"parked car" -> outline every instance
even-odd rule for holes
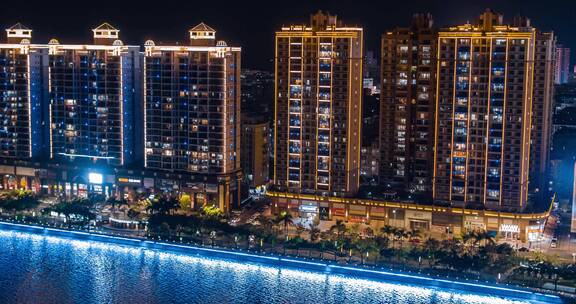
[[[557,248],[557,245],[558,241],[556,237],[553,237],[551,241],[550,246],[552,248]]]

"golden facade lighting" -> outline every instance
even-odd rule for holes
[[[436,125],[433,193],[435,201],[448,203],[453,206],[469,206],[503,210],[521,210],[527,202],[529,161],[531,151],[530,138],[532,127],[532,99],[534,72],[534,56],[536,40],[536,29],[525,26],[519,27],[502,25],[502,16],[488,11],[481,16],[479,25],[468,24],[447,29],[439,32],[438,49]]]
[[[335,16],[321,13],[311,16],[310,26],[295,25],[282,27],[276,34],[275,59],[275,100],[274,185],[284,191],[327,193],[350,196],[355,194],[359,186],[360,149],[362,48],[363,43],[362,28],[342,26]]]

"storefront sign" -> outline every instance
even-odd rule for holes
[[[13,175],[15,171],[13,166],[0,166],[0,174],[8,174]]]
[[[119,183],[127,184],[131,184],[140,185],[142,181],[141,179],[135,178],[123,177],[119,177],[118,180]]]
[[[16,175],[23,176],[35,177],[36,175],[36,171],[34,168],[22,167],[17,167],[16,170]]]
[[[318,208],[317,206],[307,205],[301,205],[300,207],[300,211],[303,212],[316,213],[318,212]]]
[[[500,232],[506,232],[519,233],[520,229],[519,229],[518,225],[510,224],[501,224],[500,227]]]

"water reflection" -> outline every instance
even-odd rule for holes
[[[26,233],[0,230],[0,303],[247,303],[488,303],[492,304],[507,303],[528,303],[493,297],[406,285],[394,284],[334,275],[328,275],[310,272],[165,252],[80,240],[72,240]]]

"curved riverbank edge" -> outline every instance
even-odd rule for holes
[[[483,284],[422,276],[422,275],[392,272],[383,270],[339,265],[312,260],[270,255],[262,255],[253,253],[216,248],[201,247],[190,245],[178,244],[126,237],[120,237],[101,234],[14,223],[6,222],[0,222],[0,229],[12,230],[71,239],[76,239],[131,246],[154,250],[154,249],[211,257],[222,258],[242,262],[250,262],[289,268],[313,271],[328,274],[337,274],[361,278],[365,278],[385,282],[410,284],[433,288],[442,288],[463,291],[468,291],[479,294],[529,300],[534,302],[547,303],[563,303],[559,296],[539,293],[527,289],[505,285],[497,285]]]

